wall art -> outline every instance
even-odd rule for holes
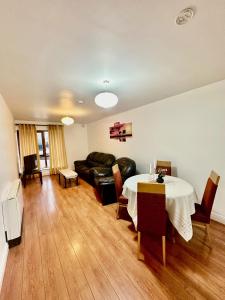
[[[121,142],[126,142],[126,138],[128,137],[132,137],[132,123],[125,123],[115,122],[113,126],[109,128],[110,134],[110,138],[113,139],[117,139]]]

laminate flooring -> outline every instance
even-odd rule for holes
[[[65,189],[59,185],[56,176],[45,176],[42,187],[37,179],[29,183],[23,191],[24,197],[24,208],[23,237],[20,245],[10,249],[0,297],[1,300],[36,299],[158,299],[225,299],[225,226],[216,222],[211,223],[212,248],[208,247],[204,231],[198,228],[194,229],[194,238],[188,243],[177,235],[175,244],[169,241],[167,243],[167,266],[163,266],[160,260],[150,253],[144,262],[137,260],[137,233],[133,230],[131,222],[122,219],[116,220],[116,204],[102,206],[96,198],[93,188],[81,179],[79,186],[69,187]]]

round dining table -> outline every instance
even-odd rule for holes
[[[166,198],[166,209],[168,213],[169,219],[180,235],[187,241],[191,239],[193,235],[191,215],[195,213],[195,203],[198,202],[197,199],[196,193],[192,185],[186,181],[180,178],[171,176],[165,176],[164,179]],[[124,182],[122,194],[128,199],[128,205],[127,210],[133,221],[136,228],[137,226],[137,182],[156,182],[156,175],[144,174],[139,174],[141,175],[136,175],[129,178]]]

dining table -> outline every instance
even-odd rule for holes
[[[198,201],[196,193],[194,187],[188,182],[180,178],[171,176],[165,176],[164,179],[166,199],[166,208],[168,215],[170,221],[179,234],[184,238],[184,240],[188,241],[192,238],[193,234],[191,215],[195,213],[195,205]],[[140,174],[131,177],[126,180],[123,185],[123,189],[122,193],[128,200],[128,204],[127,208],[128,212],[131,217],[136,229],[137,227],[137,182],[147,182],[151,183],[156,182],[156,175],[144,174]]]

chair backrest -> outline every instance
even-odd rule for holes
[[[172,176],[171,175],[171,162],[169,161],[161,161],[157,160],[156,165],[156,174],[158,174],[160,170],[160,169],[164,171],[166,175]]]
[[[30,175],[31,173],[32,175],[32,171],[38,167],[37,162],[37,156],[36,154],[32,154],[30,155],[24,156],[24,174]]]
[[[166,235],[166,229],[167,215],[165,205],[165,185],[156,183],[138,183],[137,202],[137,230],[143,232],[147,232],[155,235],[160,236]]]
[[[120,171],[118,164],[116,164],[112,166],[112,170],[114,179],[116,192],[117,199],[118,201],[118,199],[122,193],[122,189],[123,185],[122,179]]]
[[[214,202],[215,196],[220,178],[220,177],[216,172],[212,171],[211,172],[210,176],[207,181],[201,204],[202,209],[204,213],[209,219],[210,221],[211,210],[212,212],[212,207]]]

